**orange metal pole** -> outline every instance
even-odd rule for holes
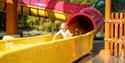
[[[17,1],[19,0],[6,0],[6,34],[9,35],[17,34],[18,30],[17,20],[18,22],[17,18],[18,20],[17,10],[17,6],[18,2]]]
[[[119,35],[120,33],[119,38],[119,56],[122,56],[122,42],[123,30],[123,13],[120,13],[120,31]]]
[[[105,6],[105,21],[106,19],[105,26],[105,33],[106,31],[105,36],[105,49],[108,49],[109,51],[109,41],[106,39],[109,39],[109,35],[110,33],[109,28],[110,30],[110,24],[106,21],[109,21],[111,12],[111,0],[106,0],[105,3],[106,3]]]

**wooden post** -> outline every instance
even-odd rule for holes
[[[122,56],[122,43],[123,31],[123,13],[120,13],[120,27],[119,40],[119,56]]]
[[[18,33],[18,24],[17,23],[18,19],[17,10],[17,6],[18,2],[17,1],[19,0],[6,0],[6,34],[9,35],[13,35]]]
[[[124,40],[123,44],[124,46],[124,50],[123,48],[124,52],[124,58],[125,56],[125,12],[124,14],[124,37],[123,41]]]
[[[118,56],[118,21],[119,13],[115,13],[115,45],[114,49],[115,47],[114,54],[116,56]]]
[[[114,35],[113,37],[114,33],[113,30],[114,32],[114,13],[111,13],[111,21],[112,19],[111,25],[111,29],[110,27],[111,32],[111,36],[112,42],[111,40],[110,47],[111,55],[113,55],[114,51],[114,47],[113,49],[114,45],[113,46],[114,42]]]
[[[109,21],[111,12],[111,0],[106,0],[105,3],[106,3],[105,6],[105,21],[106,19],[105,26],[105,49],[108,49],[109,51],[109,40],[108,42],[110,31],[109,32],[110,27],[110,24],[106,21]]]

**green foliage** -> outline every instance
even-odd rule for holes
[[[1,12],[0,13],[0,31],[3,31],[1,32],[5,31],[5,22],[6,24],[5,17],[5,13]]]
[[[35,30],[42,31],[45,32],[43,31],[50,32],[54,32],[59,30],[59,26],[61,22],[62,21],[48,19],[46,18],[39,17],[33,16],[28,16],[30,15],[26,16],[19,16],[19,26],[18,24],[19,28],[19,29],[24,30]]]
[[[63,1],[69,2],[81,4],[90,3],[92,4],[97,2],[99,0],[65,0]]]
[[[115,12],[125,12],[125,0],[112,0],[112,11]]]
[[[37,17],[33,16],[26,16],[26,22],[27,24],[30,28],[31,29],[37,28],[39,25],[39,23]]]

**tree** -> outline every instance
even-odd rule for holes
[[[5,25],[6,23],[5,16],[6,18],[5,13],[1,12],[0,12],[0,31],[5,31]]]

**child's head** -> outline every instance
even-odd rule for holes
[[[60,27],[62,30],[66,31],[67,28],[66,23],[62,22],[64,23],[61,23]]]

